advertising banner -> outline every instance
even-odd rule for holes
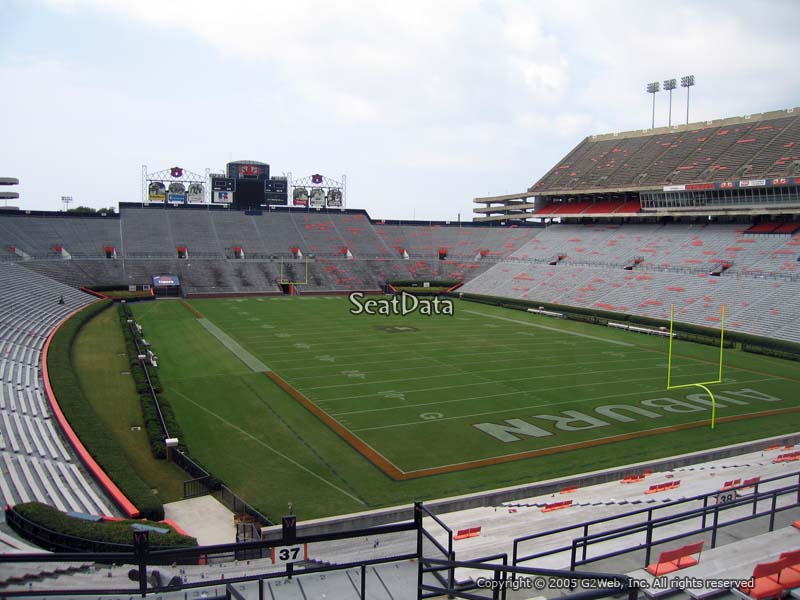
[[[321,188],[314,188],[311,190],[310,201],[310,206],[313,208],[323,208],[325,205],[325,191]]]
[[[205,200],[204,189],[202,184],[198,183],[191,183],[188,187],[187,195],[187,199],[189,203],[203,203]]]
[[[309,198],[308,194],[308,190],[305,188],[295,188],[293,192],[293,206],[308,207]]]
[[[148,187],[148,198],[149,202],[164,202],[166,199],[166,188],[162,182],[151,182]]]
[[[175,286],[180,285],[179,279],[177,275],[158,275],[152,277],[153,285],[157,287],[164,286]]]
[[[341,208],[343,205],[343,198],[341,190],[337,188],[329,190],[327,202],[327,206],[331,208]]]
[[[739,181],[739,187],[761,187],[766,185],[766,179],[757,179],[755,180],[749,180]]]

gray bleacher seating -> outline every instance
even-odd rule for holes
[[[660,185],[784,176],[788,175],[792,160],[786,160],[786,143],[796,141],[800,120],[795,114],[787,113],[776,118],[766,118],[762,115],[738,120],[731,123],[702,126],[695,125],[675,131],[652,133],[635,132],[586,138],[531,187],[529,191],[583,190],[644,185]]]
[[[44,338],[60,320],[73,311],[91,302],[93,297],[14,263],[0,263],[0,351],[3,355],[3,367],[0,371],[0,464],[1,469],[0,501],[11,505],[33,500],[94,514],[114,514],[111,503],[96,490],[88,475],[79,469],[53,425],[50,411],[42,396],[39,367]],[[64,298],[64,304],[59,303],[60,296]]]

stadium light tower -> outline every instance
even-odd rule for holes
[[[67,212],[69,208],[69,204],[73,202],[73,197],[71,196],[61,196],[61,201],[64,207],[64,212]]]
[[[669,113],[668,126],[672,127],[671,126],[671,107],[672,91],[677,88],[677,84],[676,79],[671,79],[663,81],[664,90],[669,90]]]
[[[651,129],[654,128],[654,120],[655,98],[655,94],[660,91],[660,86],[659,82],[651,82],[653,83],[648,83],[646,89],[647,93],[652,94],[653,98],[652,107],[652,116]]]
[[[687,88],[687,94],[686,117],[686,123],[688,126],[689,118],[689,111],[690,89],[691,86],[695,85],[695,75],[689,75],[681,77],[681,86]]]

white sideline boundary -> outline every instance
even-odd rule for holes
[[[555,332],[594,340],[627,347],[634,347],[635,345],[630,343],[608,339],[558,328],[546,326],[499,316],[468,310],[464,310],[464,312],[489,318],[510,322],[517,324],[533,327]]]
[[[255,372],[265,372],[272,371],[268,367],[224,332],[207,318],[196,320],[227,349],[244,363],[248,367]]]

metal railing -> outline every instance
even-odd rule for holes
[[[513,566],[509,566],[506,561],[508,555],[503,554],[472,561],[459,561],[428,558],[429,569],[438,568],[466,568],[485,571],[492,574],[480,583],[468,588],[444,587],[426,584],[421,585],[419,598],[445,595],[449,597],[464,598],[470,600],[485,600],[488,596],[469,593],[477,589],[491,590],[493,600],[505,600],[508,589],[532,589],[538,595],[545,591],[562,590],[561,600],[590,600],[627,595],[628,600],[636,600],[640,590],[634,581],[625,575],[612,573],[598,573]],[[563,590],[571,590],[577,587],[584,587],[589,590],[563,595]],[[502,564],[493,564],[485,561],[503,558]],[[430,592],[423,597],[422,591]],[[533,576],[524,579],[519,576]],[[507,579],[511,574],[511,582]]]
[[[252,517],[257,521],[265,525],[274,525],[273,521],[239,496],[229,488],[223,484],[221,487],[221,502],[235,514],[246,514]]]
[[[452,561],[456,558],[453,549],[453,532],[442,520],[421,503],[415,503],[415,520],[418,524],[417,554],[420,558],[418,562],[418,578],[419,598],[431,598],[439,594],[424,594],[424,574],[429,573],[443,585],[453,589],[455,583],[454,572],[454,566],[431,568],[428,557],[424,558],[425,554],[425,543],[429,542],[446,560]],[[447,548],[438,542],[434,536],[421,525],[425,517],[429,517],[447,535]]]
[[[712,533],[711,548],[715,547],[718,533],[720,528],[763,517],[769,517],[769,531],[773,531],[775,514],[796,507],[800,502],[800,473],[796,472],[758,481],[751,495],[743,496],[731,502],[723,503],[718,501],[720,491],[713,492],[607,517],[587,521],[517,538],[513,540],[512,565],[517,565],[564,552],[570,552],[570,570],[589,563],[641,550],[645,551],[645,566],[649,561],[653,546],[708,532]],[[645,532],[645,542],[632,544],[622,549],[589,556],[589,549],[601,543],[637,535]],[[540,546],[547,539],[562,535],[569,532],[576,534],[569,543],[563,543],[549,549],[531,554],[524,554],[522,548],[524,544],[534,541]],[[694,519],[699,519],[698,527],[680,533],[659,538],[655,535],[659,529],[678,523],[688,522]],[[749,505],[753,508],[747,516],[721,521],[719,516],[729,510]],[[700,501],[702,506],[662,516],[658,514]],[[638,520],[632,523],[597,532],[592,530],[634,518]],[[777,507],[777,498],[782,496],[794,496],[794,503],[787,506]],[[766,491],[759,490],[766,484],[788,481],[789,485]],[[759,511],[758,504],[764,500],[770,503],[770,509]],[[742,484],[724,491],[742,492],[745,488]]]
[[[106,596],[126,596],[197,590],[254,582],[259,582],[259,597],[263,597],[264,581],[359,568],[363,570],[374,565],[405,562],[417,559],[418,555],[412,551],[383,557],[331,564],[301,561],[267,573],[263,572],[239,577],[226,577],[224,570],[216,569],[217,577],[212,576],[212,568],[201,576],[202,581],[191,583],[182,583],[168,587],[150,587],[147,572],[157,565],[200,565],[232,560],[241,554],[270,556],[272,548],[290,545],[314,544],[416,531],[420,524],[415,520],[394,524],[326,534],[298,535],[290,539],[283,538],[242,543],[233,543],[187,548],[154,549],[143,547],[136,552],[133,545],[122,551],[101,552],[30,553],[0,554],[0,569],[4,564],[19,563],[38,563],[43,566],[48,563],[103,563],[138,567],[138,581],[135,588],[101,588],[59,590],[55,581],[51,589],[3,590],[3,598],[36,596],[43,597],[68,594],[73,597]],[[254,564],[251,570],[258,570]]]

